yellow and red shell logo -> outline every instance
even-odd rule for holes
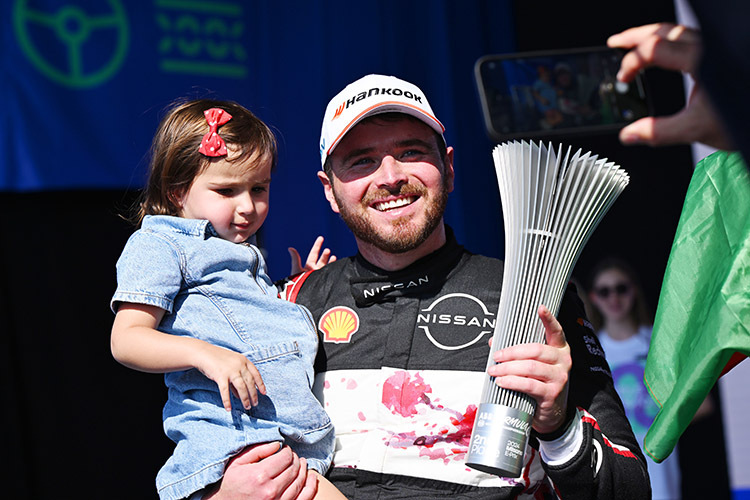
[[[358,331],[360,322],[357,314],[352,309],[342,306],[338,306],[327,310],[320,319],[318,325],[319,330],[324,334],[324,342],[342,343],[346,343],[350,342],[351,336]]]

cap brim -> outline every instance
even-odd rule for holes
[[[443,135],[445,128],[437,118],[419,107],[410,105],[399,101],[385,101],[376,104],[362,111],[348,123],[331,143],[326,151],[326,157],[329,156],[341,140],[353,127],[366,118],[379,114],[394,112],[402,113],[410,115],[422,121],[432,128],[438,134]]]

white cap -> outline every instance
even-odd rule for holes
[[[436,118],[424,94],[417,86],[392,76],[371,74],[351,83],[332,99],[327,106],[322,126],[320,142],[321,165],[325,164],[326,159],[348,131],[365,118],[381,113],[394,112],[409,114],[421,120],[442,136],[445,129],[441,122]]]

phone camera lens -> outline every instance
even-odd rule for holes
[[[623,94],[627,93],[629,89],[629,84],[624,82],[618,81],[617,81],[615,85],[615,88],[618,93]]]

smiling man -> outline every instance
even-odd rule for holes
[[[314,389],[334,423],[337,444],[329,479],[350,499],[417,499],[594,498],[625,499],[650,498],[650,488],[644,460],[613,387],[609,369],[574,289],[568,289],[557,320],[544,306],[538,311],[546,332],[546,344],[525,344],[497,351],[494,366],[487,368],[489,346],[499,302],[503,262],[464,250],[442,218],[454,181],[453,148],[446,146],[441,125],[419,87],[394,77],[370,74],[351,84],[329,102],[322,127],[320,148],[322,171],[317,172],[332,210],[341,216],[355,236],[359,253],[295,277],[286,285],[285,298],[308,306],[314,317],[320,336]],[[505,388],[526,392],[538,401],[532,434],[519,478],[498,477],[466,467],[465,460],[486,370]],[[229,464],[218,498],[226,491],[240,491],[239,467]],[[260,467],[266,459],[252,464]]]
[[[325,171],[318,174],[333,210],[339,214],[355,235],[359,250],[368,261],[388,270],[395,270],[437,249],[445,243],[445,231],[442,219],[449,192],[453,190],[452,148],[446,148],[441,136],[435,133],[421,121],[408,115],[393,112],[371,116],[352,128],[342,139],[329,159],[324,162]]]

